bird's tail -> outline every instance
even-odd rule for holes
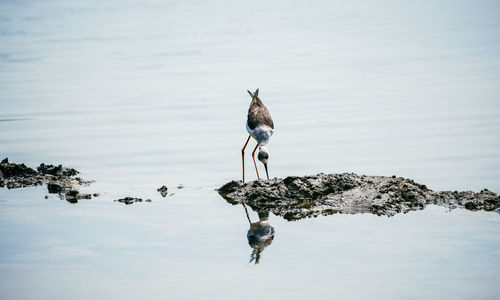
[[[247,91],[252,98],[252,99],[258,97],[259,89],[258,87],[254,93],[250,92],[252,91],[247,90]]]

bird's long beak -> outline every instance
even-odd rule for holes
[[[264,164],[265,168],[268,181],[269,179],[268,170],[267,163]]]

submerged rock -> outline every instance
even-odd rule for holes
[[[91,199],[93,195],[89,194],[82,194],[77,190],[70,190],[64,194],[64,198],[65,200],[71,203],[76,203],[81,199]]]
[[[140,198],[126,197],[121,199],[115,200],[114,201],[114,202],[118,202],[125,203],[127,205],[129,205],[137,202],[141,202],[144,200]],[[153,202],[149,199],[146,199],[145,202]]]
[[[479,193],[470,192],[435,192],[423,185],[402,177],[368,176],[351,173],[343,173],[341,174],[321,174],[301,177],[293,176],[282,179],[277,178],[269,180],[255,181],[244,184],[240,181],[231,181],[218,189],[219,194],[229,202],[234,204],[242,202],[247,204],[255,211],[267,210],[288,220],[295,220],[318,215],[328,215],[338,213],[346,213],[350,214],[363,213],[392,216],[397,213],[423,209],[428,204],[435,204],[448,207],[451,209],[460,207],[472,210],[498,210],[500,206],[500,197],[486,188]]]

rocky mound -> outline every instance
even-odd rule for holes
[[[352,173],[344,173],[342,174],[322,174],[300,177],[293,176],[282,179],[277,178],[269,180],[255,181],[244,184],[240,181],[231,181],[218,189],[219,194],[229,202],[234,204],[242,202],[246,203],[255,211],[267,210],[288,220],[296,220],[312,216],[340,213],[354,214],[359,213],[370,213],[391,216],[397,213],[423,209],[427,204],[435,204],[448,207],[451,209],[460,207],[472,210],[500,210],[500,197],[486,189],[476,193],[470,191],[462,192],[436,192],[429,189],[424,185],[416,183],[412,180],[400,177],[371,176],[359,175]]]
[[[89,199],[93,196],[89,194],[80,194],[77,189],[82,186],[87,186],[91,182],[82,180],[80,177],[75,177],[79,172],[72,168],[67,168],[60,165],[56,166],[52,165],[41,164],[35,170],[23,164],[9,163],[8,158],[6,158],[0,162],[0,187],[6,187],[9,189],[13,189],[47,184],[48,193],[57,193],[62,199],[66,199],[68,202],[75,203],[80,199]]]

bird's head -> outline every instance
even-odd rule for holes
[[[259,150],[258,157],[259,161],[260,161],[264,164],[266,172],[267,178],[269,179],[267,163],[269,156],[269,152],[267,148],[267,146],[259,146]]]

